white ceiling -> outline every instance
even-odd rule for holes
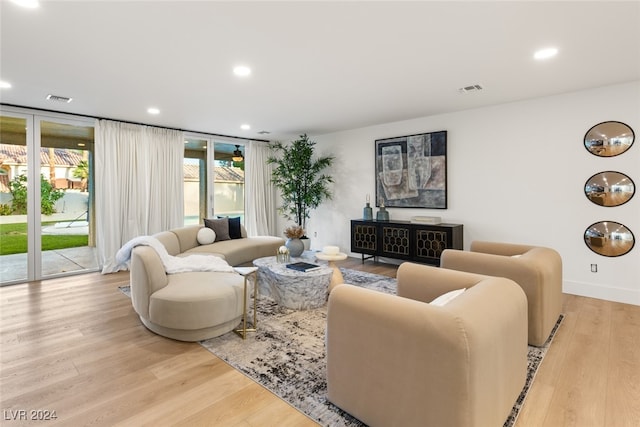
[[[625,82],[640,80],[640,1],[561,2],[432,2],[352,1],[348,2],[194,1],[43,1],[40,8],[31,11],[4,0],[0,4],[0,79],[11,83],[13,88],[0,90],[0,102],[5,103],[248,138],[286,139],[304,132],[314,135]],[[532,58],[535,49],[556,45],[559,55],[541,63]],[[239,63],[252,67],[252,76],[242,79],[233,75],[232,68]],[[44,99],[50,93],[74,98],[70,104],[56,103]],[[474,84],[483,85],[484,91],[462,94],[457,88]],[[162,111],[153,117],[145,111],[153,105]],[[250,123],[252,130],[240,130],[242,123]],[[261,130],[271,131],[269,136],[258,135]]]

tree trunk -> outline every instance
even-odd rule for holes
[[[55,150],[53,147],[49,147],[48,158],[49,156],[49,180],[51,184],[55,189]]]

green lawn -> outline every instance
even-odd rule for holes
[[[17,223],[15,224],[0,224],[0,255],[6,255],[27,252],[27,223]],[[76,247],[88,246],[88,235],[42,235],[42,251]],[[42,225],[54,224],[52,223],[43,223]]]

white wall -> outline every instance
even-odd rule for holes
[[[595,221],[608,220],[624,223],[640,240],[640,194],[636,194],[628,203],[618,207],[604,207],[593,204],[584,196],[584,184],[594,173],[607,170],[620,171],[630,176],[638,187],[640,179],[640,81],[630,83],[460,112],[380,125],[313,137],[319,154],[331,154],[337,157],[332,172],[335,178],[333,201],[324,203],[313,213],[307,229],[313,248],[335,243],[348,252],[350,248],[350,220],[361,218],[366,194],[374,195],[374,141],[378,139],[441,130],[448,130],[448,210],[438,210],[389,208],[391,219],[409,219],[415,215],[441,216],[444,222],[464,224],[464,243],[467,250],[472,240],[489,240],[549,246],[560,252],[564,267],[564,292],[640,305],[640,243],[626,256],[610,258],[595,254],[583,243],[584,230]],[[636,142],[625,154],[610,158],[602,158],[592,155],[584,148],[583,139],[587,130],[595,124],[609,120],[621,121],[631,126],[636,134]],[[590,271],[591,263],[599,265],[597,274]]]

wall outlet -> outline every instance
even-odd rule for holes
[[[591,272],[596,273],[597,273],[597,264],[591,264]]]
[[[317,237],[317,232],[314,231],[314,237]]]

